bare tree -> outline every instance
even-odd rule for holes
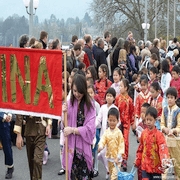
[[[107,29],[112,31],[115,35],[122,36],[127,36],[127,31],[131,30],[136,35],[134,36],[138,39],[143,39],[144,35],[144,32],[141,25],[145,20],[145,0],[94,0],[91,4],[91,11],[93,12],[94,18],[94,22],[98,22],[97,27],[102,31]],[[157,17],[158,25],[157,32],[158,36],[165,36],[165,35],[167,31],[167,0],[157,0]],[[148,7],[147,12],[148,22],[150,25],[149,33],[149,38],[151,41],[154,37],[155,33],[155,27],[154,29],[155,23],[155,16],[156,18],[155,12],[156,0],[148,0]],[[173,13],[173,11],[170,7],[170,14],[172,17]],[[174,0],[170,0],[170,4],[172,7],[173,1]]]

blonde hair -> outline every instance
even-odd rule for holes
[[[128,35],[133,33],[131,32],[133,31],[130,31],[129,30]]]
[[[136,55],[138,55],[139,57],[140,53],[140,48],[137,46],[135,46],[136,50]]]
[[[157,68],[159,64],[159,61],[157,59],[154,63],[154,67],[156,67]]]
[[[165,50],[166,48],[166,40],[161,40],[160,44],[160,48]]]
[[[179,53],[178,49],[174,49],[173,51],[175,58]]]
[[[36,40],[35,43],[30,47],[32,48],[39,49],[43,49],[43,47],[42,43]]]
[[[180,63],[180,58],[178,58],[177,63]]]
[[[127,53],[125,49],[120,49],[119,53],[118,64],[125,63],[126,63],[127,57]]]

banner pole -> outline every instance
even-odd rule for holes
[[[64,57],[64,80],[65,78],[64,83],[64,90],[65,96],[64,100],[67,105],[67,72],[66,74],[67,70],[67,65],[66,60],[67,62],[67,56],[66,52],[63,53]],[[68,180],[68,137],[65,137],[65,154],[66,174],[65,179]],[[66,128],[68,125],[67,116],[67,112],[65,112],[64,115],[64,122]]]

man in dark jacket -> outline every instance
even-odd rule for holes
[[[97,64],[97,72],[99,67],[101,64],[106,64],[107,66],[106,55],[103,49],[104,49],[104,40],[103,39],[99,39],[97,44],[98,46],[96,50],[95,57]]]
[[[79,38],[75,35],[72,36],[72,41],[69,46],[69,49],[73,49],[74,45],[77,43],[78,39]]]
[[[39,40],[42,44],[43,45],[43,49],[46,49],[47,47],[48,33],[44,31],[41,31],[40,36],[40,40]]]
[[[90,65],[94,65],[94,59],[92,49],[92,39],[91,35],[88,34],[84,36],[85,43],[86,43],[83,49],[88,56],[90,63]]]
[[[150,50],[151,54],[155,53],[157,55],[158,59],[159,63],[160,62],[160,58],[159,49],[159,43],[160,45],[159,38],[158,40],[157,38],[153,40],[153,46]]]

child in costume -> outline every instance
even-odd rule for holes
[[[117,126],[119,122],[119,111],[115,108],[111,108],[108,112],[108,123],[109,127],[104,133],[98,145],[99,145],[98,151],[100,152],[100,151],[104,149],[104,147],[107,147],[106,156],[108,163],[110,178],[112,180],[117,180],[117,171],[114,165],[114,161],[118,167],[119,168],[121,167],[122,157],[122,156],[124,153],[124,139],[122,133]]]
[[[110,108],[114,107],[118,109],[114,104],[115,96],[116,98],[116,93],[114,89],[115,88],[109,88],[106,92],[105,96],[106,98],[106,104],[102,105],[99,112],[97,117],[96,118],[96,128],[100,126],[101,126],[100,136],[100,140],[108,126],[107,119],[108,112]],[[107,160],[105,156],[106,152],[106,148],[104,148],[98,155],[98,159],[101,160],[104,165],[106,169],[107,174],[106,175],[106,179],[107,179],[109,174],[109,170],[107,164]]]
[[[172,75],[172,79],[170,83],[170,87],[175,87],[178,93],[178,97],[176,101],[176,103],[180,108],[180,75],[179,77],[180,73],[180,67],[176,65],[176,66],[173,67],[171,73]]]
[[[167,89],[166,93],[168,104],[168,106],[164,107],[163,110],[161,118],[161,129],[164,134],[168,136],[179,136],[180,130],[180,108],[176,105],[176,101],[178,94],[176,89],[171,87]],[[178,180],[180,177],[180,160],[179,155],[180,153],[179,144],[175,144],[177,145],[174,147],[168,147],[171,158],[174,158],[175,160],[174,168],[175,174]]]
[[[141,108],[141,116],[140,114],[141,122],[137,125],[136,130],[137,142],[139,143],[141,136],[142,133],[147,127],[145,120],[145,115],[147,110],[150,106],[150,104],[146,103],[144,103]],[[142,171],[140,166],[138,169],[138,180],[142,180]]]
[[[135,106],[135,110],[136,126],[139,122],[140,114],[141,107],[144,103],[149,102],[150,98],[150,94],[151,95],[148,89],[148,80],[147,76],[143,75],[142,75],[140,79],[140,84],[141,88],[140,88],[141,90],[136,99]]]
[[[158,78],[157,77],[158,73],[158,69],[156,67],[152,67],[151,69],[150,67],[149,73],[150,79],[148,83],[148,89],[150,89],[151,84],[154,82],[158,82]]]
[[[116,96],[118,96],[120,93],[120,81],[122,78],[121,69],[118,67],[114,69],[113,73],[113,77],[114,83],[110,86],[114,88],[116,92]]]
[[[127,164],[129,148],[129,133],[131,125],[135,124],[134,123],[134,109],[133,102],[129,95],[128,96],[129,85],[129,81],[126,79],[122,79],[120,83],[120,95],[116,97],[115,104],[118,108],[120,113],[120,119],[121,123],[120,128],[122,131],[124,137],[125,145],[125,152],[123,156],[123,160],[122,165],[124,171],[128,170],[127,169]]]
[[[149,102],[151,106],[156,108],[157,109],[158,115],[156,122],[156,128],[160,130],[160,122],[162,111],[162,103],[163,99],[161,95],[161,90],[160,86],[158,82],[153,82],[150,86],[151,97]]]
[[[112,84],[113,83],[109,80],[108,80],[107,76],[108,78],[108,69],[107,65],[103,64],[102,63],[99,67],[98,71],[99,81],[98,79],[95,83],[95,89],[98,96],[100,100],[100,105],[106,104],[105,103],[105,94],[107,90]]]
[[[165,172],[164,171],[166,166],[164,159],[168,158],[169,157],[168,148],[166,144],[165,138],[163,134],[163,133],[156,129],[155,124],[158,115],[157,110],[153,107],[149,107],[146,112],[146,123],[147,127],[142,133],[140,140],[140,144],[137,151],[136,155],[135,166],[139,168],[141,165],[142,175],[142,180],[151,179],[149,180],[154,179],[161,180],[161,174]]]
[[[97,147],[99,142],[100,136],[100,134],[101,126],[100,126],[96,128],[96,136],[95,141],[96,139],[95,145],[93,149],[94,166],[94,168],[93,177],[97,177],[99,173],[98,172],[98,151]],[[94,85],[90,85],[87,87],[87,91],[91,97],[93,102],[94,102],[96,111],[96,117],[97,117],[100,110],[100,106],[98,102],[94,99],[95,94],[95,90]]]

